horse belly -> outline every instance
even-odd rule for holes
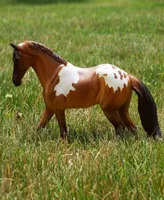
[[[62,94],[58,95],[56,95],[56,92],[49,90],[47,91],[52,91],[47,95],[45,92],[45,101],[47,106],[53,110],[59,109],[62,110],[69,108],[86,108],[94,105],[98,103],[98,102],[97,98],[99,93],[99,88],[94,81],[94,85],[92,81],[88,82],[82,81],[84,82],[80,82],[80,84],[73,85],[73,88],[74,86],[75,90],[70,90],[68,94],[66,95]]]
[[[82,88],[84,89],[78,89],[75,91],[71,91],[67,97],[66,98],[66,107],[69,108],[86,108],[94,105],[98,103],[97,98],[98,93],[93,90],[90,89],[90,86],[86,87]]]
[[[94,105],[98,103],[98,99],[97,99],[99,92],[100,88],[99,85],[99,81],[97,78],[97,74],[96,76],[93,72],[87,73],[85,73],[80,76],[80,82],[79,80],[78,84],[73,84],[73,86],[75,89],[74,91],[70,91],[66,98],[66,103],[68,108],[86,108]]]

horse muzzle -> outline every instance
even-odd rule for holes
[[[13,84],[16,86],[20,86],[21,85],[21,81],[16,81],[18,80],[13,79]]]

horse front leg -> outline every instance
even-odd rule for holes
[[[68,139],[67,138],[67,129],[66,125],[65,114],[64,110],[57,110],[55,113],[59,126],[60,130],[60,137],[64,140]]]
[[[45,127],[48,122],[49,122],[52,117],[54,113],[55,112],[50,111],[46,106],[45,108],[42,115],[40,122],[37,128],[37,130],[41,130],[40,129]]]

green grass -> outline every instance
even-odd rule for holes
[[[130,109],[131,116],[138,128],[139,139],[135,139],[129,132],[123,140],[114,137],[113,127],[108,122],[98,106],[87,109],[67,110],[66,114],[69,131],[69,143],[63,143],[59,138],[59,129],[54,117],[45,129],[38,135],[36,131],[44,106],[42,95],[42,89],[32,69],[25,76],[22,86],[18,88],[14,87],[11,80],[12,74],[12,51],[9,42],[19,43],[25,40],[34,40],[44,44],[76,66],[88,67],[102,63],[111,63],[117,65],[142,80],[149,88],[157,104],[159,120],[162,131],[164,132],[163,102],[164,88],[164,5],[163,0],[137,0],[109,0],[58,1],[54,3],[50,1],[32,1],[0,0],[0,117],[1,130],[0,135],[0,199],[124,199],[164,199],[164,143],[147,139],[140,122],[137,110],[137,98],[134,94]],[[18,111],[22,114],[21,118],[17,119]],[[5,96],[11,94],[12,98]]]

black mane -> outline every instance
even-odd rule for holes
[[[67,61],[63,58],[59,56],[50,49],[47,47],[46,47],[43,45],[39,43],[32,41],[30,41],[31,47],[42,51],[43,52],[47,54],[53,58],[58,62],[62,64],[67,65]]]

